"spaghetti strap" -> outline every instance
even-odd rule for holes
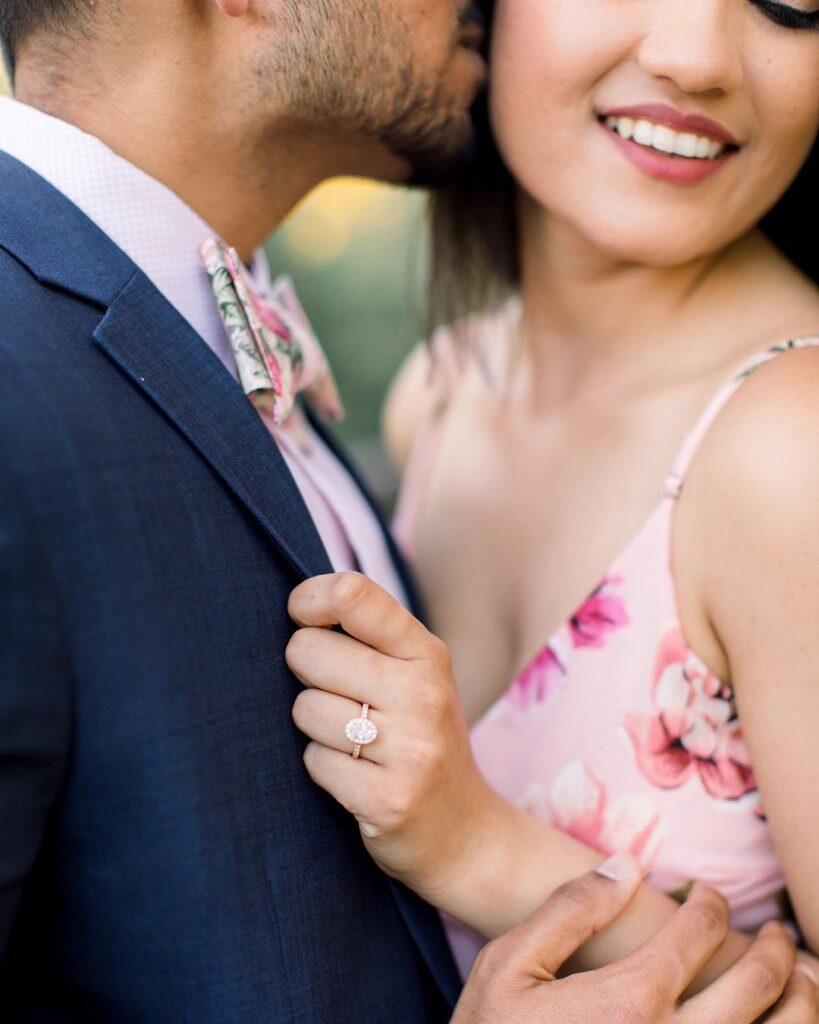
[[[705,436],[721,411],[746,379],[761,367],[787,351],[810,347],[819,347],[819,335],[800,337],[770,347],[764,351],[756,354],[744,363],[739,371],[717,392],[692,430],[688,434],[676,461],[666,480],[664,490],[667,497],[675,500],[679,495],[695,455]]]

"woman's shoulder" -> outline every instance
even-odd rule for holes
[[[404,470],[421,431],[440,415],[460,382],[472,358],[480,355],[485,345],[492,344],[505,333],[514,310],[511,302],[494,312],[474,315],[454,327],[445,326],[437,329],[427,341],[419,342],[404,360],[389,389],[382,411],[382,430],[388,452],[398,471]]]
[[[418,342],[400,367],[389,389],[382,411],[382,429],[385,445],[395,468],[403,473],[408,462],[422,424],[433,415],[433,404],[429,388],[433,365],[433,359],[427,342]]]
[[[789,469],[797,470],[802,463],[802,456],[810,453],[812,445],[819,445],[819,309],[816,330],[784,338],[748,361],[736,378],[735,389],[703,443],[703,459],[710,459],[713,468],[725,470],[736,485],[746,476],[752,484],[762,476],[773,481]],[[819,461],[810,468],[819,470]]]
[[[804,438],[819,429],[819,290],[766,241],[760,242],[759,251],[751,261],[741,290],[733,296],[743,304],[736,307],[734,322],[726,328],[748,337],[748,348],[734,356],[735,377],[727,386],[715,421],[705,436],[698,457],[740,488],[744,479],[751,487],[761,474],[772,483],[792,463],[799,463],[798,447],[792,442],[795,435]]]
[[[713,594],[719,593],[730,599],[731,579],[740,587],[755,586],[779,573],[789,574],[815,545],[819,515],[819,321],[815,335],[780,343],[752,363],[703,440],[685,486],[696,496],[698,530]],[[726,573],[729,562],[733,569]]]

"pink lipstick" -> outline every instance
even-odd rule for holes
[[[716,174],[740,148],[738,140],[723,124],[699,114],[685,114],[666,104],[646,104],[605,109],[599,113],[598,120],[602,128],[628,159],[641,170],[653,178],[677,184],[696,184]]]

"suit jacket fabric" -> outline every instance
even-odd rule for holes
[[[290,710],[300,687],[284,665],[283,652],[293,628],[286,614],[287,595],[302,578],[331,570],[326,553],[274,442],[241,390],[194,331],[125,255],[61,194],[13,158],[0,153],[0,959],[0,1018],[4,1021],[230,1024],[234,1022],[433,1022],[447,1020],[458,991],[457,975],[435,912],[376,870],[360,843],[355,823],[308,779],[301,763],[304,741],[292,724]]]

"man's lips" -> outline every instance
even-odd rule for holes
[[[710,138],[736,148],[740,147],[739,141],[725,126],[712,119],[700,114],[685,114],[675,108],[665,104],[643,104],[602,109],[599,115],[604,121],[606,117],[626,117],[636,120],[646,120],[669,127],[678,132],[686,132]]]
[[[459,34],[459,43],[464,47],[480,53],[483,51],[486,35],[485,30],[479,24],[468,24],[462,28]]]

